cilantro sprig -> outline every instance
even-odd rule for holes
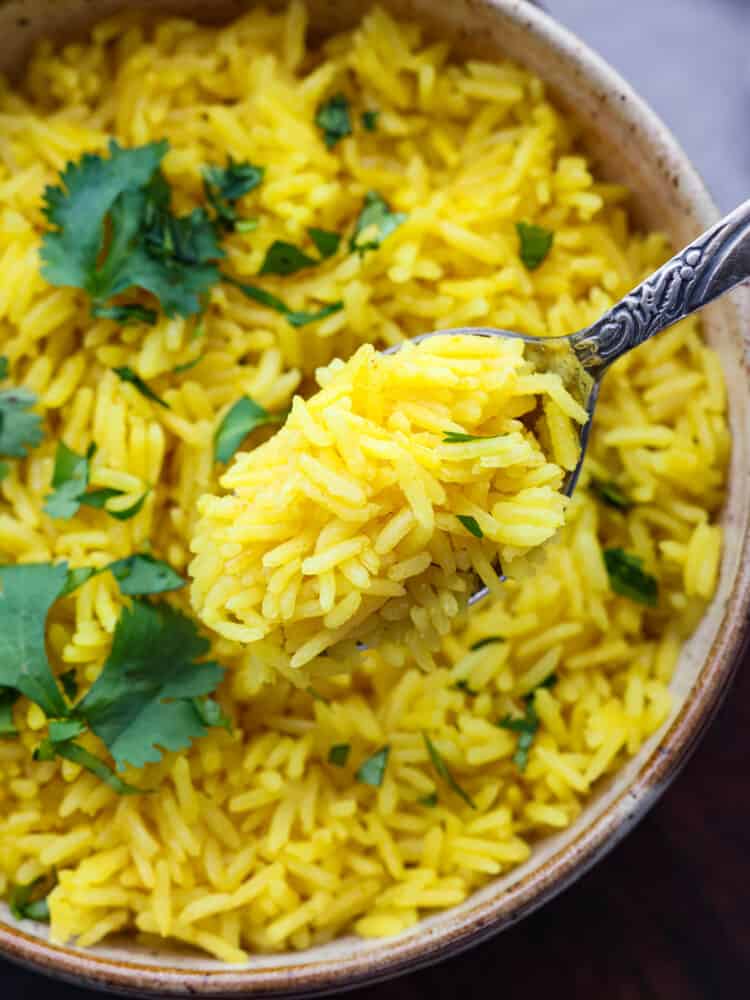
[[[319,105],[315,117],[316,125],[321,129],[326,147],[329,151],[342,139],[352,134],[352,128],[350,116],[349,103],[344,93],[337,93]]]
[[[603,554],[611,588],[615,593],[641,604],[651,607],[657,607],[659,596],[659,587],[658,580],[643,569],[643,559],[620,548],[610,548],[605,550]]]
[[[230,408],[221,421],[214,436],[214,456],[216,461],[226,463],[231,459],[247,436],[253,431],[262,426],[283,423],[287,416],[286,412],[275,414],[268,411],[249,396],[243,396]]]
[[[41,442],[43,435],[40,416],[30,409],[38,402],[36,396],[27,389],[18,387],[10,387],[0,391],[0,455],[13,458],[25,458],[31,450]],[[6,357],[0,355],[0,381],[4,381],[8,375],[9,364]],[[6,475],[9,468],[6,463],[2,463]]]
[[[378,249],[386,238],[394,232],[407,218],[406,213],[392,212],[386,200],[376,191],[369,191],[365,196],[363,207],[355,223],[354,230],[349,242],[350,250],[358,252],[361,257],[368,251]]]
[[[426,733],[423,733],[423,738],[431,763],[439,777],[468,805],[473,809],[477,808],[476,804],[472,798],[461,786],[457,781],[448,767],[438,749]]]
[[[71,449],[61,441],[57,447],[52,480],[52,493],[46,497],[44,509],[47,514],[56,519],[69,519],[74,516],[82,505],[97,509],[103,509],[112,517],[118,520],[127,520],[135,516],[142,508],[148,494],[148,489],[132,506],[120,511],[112,511],[106,508],[107,501],[115,497],[123,496],[124,492],[118,489],[110,488],[88,491],[91,462],[96,452],[96,445],[92,443],[84,455],[80,455]]]
[[[554,233],[550,230],[540,226],[523,222],[517,222],[516,227],[519,243],[519,255],[527,270],[535,270],[544,262],[554,243]]]
[[[259,186],[264,179],[265,168],[246,162],[237,162],[229,155],[227,166],[223,167],[214,165],[205,167],[203,171],[204,191],[215,215],[217,226],[226,231],[241,230],[241,221],[238,217],[236,205],[241,198]]]

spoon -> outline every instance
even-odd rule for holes
[[[565,336],[542,339],[501,329],[469,327],[438,331],[413,338],[415,343],[437,335],[497,336],[523,340],[528,346],[525,355],[537,371],[554,371],[560,374],[567,389],[587,411],[588,421],[580,428],[580,453],[577,465],[567,477],[562,491],[568,496],[573,493],[581,471],[601,382],[608,367],[626,353],[750,278],[750,203],[749,199],[682,250],[646,279],[591,326]],[[488,595],[488,588],[483,587],[471,596],[468,603],[472,605]],[[399,344],[384,353],[397,351]]]

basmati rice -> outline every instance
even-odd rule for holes
[[[665,258],[663,238],[631,232],[621,187],[597,180],[576,143],[576,127],[549,102],[541,81],[515,65],[452,61],[449,47],[375,9],[352,31],[308,49],[305,8],[294,2],[281,16],[258,9],[220,29],[128,12],[101,24],[79,45],[41,44],[17,90],[4,85],[0,97],[0,324],[14,380],[37,393],[46,418],[47,440],[0,483],[0,556],[4,562],[67,559],[75,566],[101,566],[151,545],[154,553],[184,573],[200,495],[219,492],[211,438],[223,414],[244,393],[271,411],[281,411],[312,372],[370,342],[382,347],[429,330],[483,323],[547,337],[586,326]],[[234,723],[134,776],[159,794],[122,798],[73,763],[31,760],[46,725],[42,712],[22,699],[14,711],[21,738],[0,742],[0,893],[57,869],[59,882],[50,897],[52,939],[90,945],[116,931],[179,940],[230,963],[252,952],[307,948],[351,931],[367,936],[397,933],[434,909],[451,905],[529,856],[536,840],[579,815],[593,789],[666,720],[670,705],[669,683],[683,640],[695,628],[715,587],[722,538],[717,525],[730,444],[721,367],[691,319],[618,363],[606,377],[584,473],[561,530],[536,573],[508,584],[444,638],[433,670],[422,672],[409,648],[367,651],[348,674],[315,679],[317,698],[273,674],[273,651],[218,637],[212,652],[229,670],[219,699]],[[247,201],[261,225],[227,240],[235,274],[254,275],[273,239],[300,241],[309,225],[345,232],[368,190],[376,189],[409,218],[375,252],[340,256],[294,278],[266,280],[294,308],[342,298],[345,309],[301,330],[227,286],[213,293],[201,338],[193,339],[193,321],[161,318],[152,329],[91,319],[78,291],[48,287],[38,272],[42,192],[68,161],[104,147],[111,135],[127,146],[169,137],[165,170],[185,211],[199,198],[201,165],[244,157],[267,167],[266,181]],[[110,574],[100,574],[55,607],[49,627],[49,651],[59,673],[74,668],[82,690],[99,674],[124,600]],[[97,441],[91,486],[123,488],[131,500],[154,486],[137,518],[119,523],[85,507],[70,521],[52,521],[42,513],[58,438],[80,453]],[[659,583],[659,607],[640,605],[611,591],[601,552],[615,546],[639,556]],[[355,133],[328,152],[313,119],[319,102],[342,88],[350,96]],[[514,761],[520,737],[495,722],[524,712],[523,697],[553,671],[558,683],[533,697],[540,725],[522,772]],[[555,231],[555,244],[543,266],[529,273],[518,259],[515,222],[534,221]],[[380,788],[355,781],[356,769],[384,745],[392,749]],[[127,363],[171,406],[155,407],[109,370]],[[425,733],[476,809],[460,798],[433,768]],[[602,502],[591,484],[615,480],[631,506],[618,510]],[[365,110],[379,110],[376,132],[355,127]],[[330,748],[349,744],[346,766],[328,763]],[[180,376],[173,369],[204,354],[199,365]],[[187,594],[169,598],[187,610]]]

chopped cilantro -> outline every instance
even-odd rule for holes
[[[352,747],[348,744],[339,744],[331,746],[328,756],[328,762],[339,767],[343,767],[347,764]]]
[[[269,248],[258,274],[263,275],[269,274],[287,276],[305,268],[315,266],[317,261],[306,254],[293,244],[283,241],[275,240]]]
[[[9,364],[8,360],[6,356],[0,356],[0,381],[4,380],[8,377],[9,369]]]
[[[25,388],[11,387],[0,392],[0,455],[21,458],[26,457],[30,450],[38,445],[43,437],[40,416],[30,410],[37,401],[36,396]]]
[[[129,784],[114,773],[107,763],[72,740],[56,742],[46,738],[36,749],[34,753],[34,759],[40,761],[48,761],[60,757],[86,769],[118,794],[123,795],[130,795],[143,794],[144,790]]]
[[[243,234],[253,232],[258,228],[260,221],[258,218],[247,218],[239,220],[234,223],[234,227],[235,231]]]
[[[79,455],[60,441],[57,446],[52,481],[53,493],[46,497],[44,509],[49,516],[56,519],[69,519],[75,515],[79,509],[89,484],[90,463],[96,451],[96,445],[91,443],[85,455]]]
[[[519,252],[522,262],[528,270],[533,270],[539,267],[547,256],[553,244],[555,233],[542,227],[524,222],[517,222],[516,227],[519,240]]]
[[[424,742],[431,762],[438,776],[447,783],[450,788],[467,804],[473,809],[477,808],[475,803],[471,797],[459,784],[454,777],[434,744],[427,735],[423,733]]]
[[[223,418],[214,436],[214,456],[216,461],[225,463],[230,460],[248,435],[257,428],[271,424],[282,423],[287,413],[277,414],[270,413],[248,396],[244,396],[230,408]]]
[[[49,922],[50,916],[47,898],[56,882],[56,877],[41,876],[27,885],[17,885],[12,888],[8,900],[8,906],[14,918],[19,921],[26,919],[44,923]]]
[[[292,326],[300,327],[324,318],[343,309],[343,302],[339,301],[326,304],[318,310],[313,312],[292,310],[280,299],[268,292],[254,285],[242,282],[225,274],[223,278],[249,298],[282,314]]]
[[[423,796],[417,799],[418,804],[422,805],[428,808],[435,808],[438,803],[438,796],[436,790],[431,793]]]
[[[449,430],[444,430],[443,443],[458,443],[471,442],[485,440],[491,440],[498,435],[481,436],[460,432],[456,432]]]
[[[49,740],[54,744],[67,742],[83,734],[86,730],[86,724],[76,719],[68,719],[66,720],[55,720],[50,723],[49,728]]]
[[[309,227],[307,232],[319,253],[321,261],[329,258],[337,253],[341,241],[341,237],[338,233],[313,227]]]
[[[356,772],[355,777],[358,782],[375,787],[381,787],[387,766],[390,753],[390,746],[386,745],[364,761],[360,766]]]
[[[122,510],[116,511],[106,508],[106,511],[109,516],[121,521],[126,521],[136,516],[141,511],[150,492],[149,488],[144,494],[140,497],[129,507]],[[122,495],[122,491],[117,491],[113,494],[112,491],[101,491],[101,493],[108,493],[101,505],[103,506],[107,499],[110,499],[112,495]],[[97,506],[91,502],[93,494],[87,494],[82,501],[92,506]],[[97,501],[99,498],[97,493]]]
[[[231,733],[233,729],[232,722],[225,714],[219,703],[213,699],[208,697],[193,699],[193,705],[201,721],[206,728],[223,728]]]
[[[365,130],[372,132],[376,130],[380,112],[376,110],[366,110],[362,112],[361,118],[362,124]]]
[[[46,188],[44,212],[53,228],[44,235],[41,252],[43,276],[53,285],[83,288],[91,299],[93,314],[121,321],[133,320],[155,323],[156,312],[138,303],[122,304],[110,301],[124,293],[139,291],[153,294],[168,316],[196,314],[201,308],[201,300],[221,278],[215,262],[226,255],[217,243],[215,226],[203,209],[195,209],[189,216],[177,217],[171,212],[171,190],[159,167],[169,147],[166,140],[127,150],[111,140],[108,158],[87,152],[78,163],[69,163],[61,176],[61,185]]]
[[[99,571],[89,567],[81,567],[68,570],[64,586],[59,596],[64,597],[68,595],[77,589],[89,580],[93,576]]]
[[[0,688],[0,739],[16,736],[17,732],[13,718],[13,708],[19,696],[18,692],[10,688]]]
[[[658,605],[658,582],[656,578],[643,570],[643,561],[640,557],[626,552],[620,548],[605,549],[603,554],[611,588],[615,593],[647,606],[654,607]]]
[[[106,568],[112,572],[118,583],[121,593],[128,596],[155,594],[177,590],[185,586],[187,582],[167,564],[147,554],[136,554],[129,557],[110,563]]]
[[[477,521],[473,516],[467,515],[456,515],[458,519],[461,523],[471,534],[480,539],[484,537],[482,530]]]
[[[230,155],[226,168],[213,165],[205,167],[203,171],[204,189],[206,197],[214,212],[217,225],[227,231],[236,230],[242,232],[248,232],[247,223],[254,223],[253,228],[257,225],[257,220],[237,220],[236,204],[239,199],[260,185],[264,177],[265,169],[247,162],[235,162]]]
[[[386,238],[406,220],[407,214],[391,211],[388,204],[377,191],[369,191],[365,197],[363,207],[356,221],[354,231],[350,239],[350,251],[356,251],[362,256],[369,250],[378,249]]]
[[[146,398],[169,410],[169,405],[156,394],[132,369],[126,366],[122,366],[112,369],[121,380],[134,386],[137,391]]]
[[[322,131],[326,148],[330,150],[343,138],[352,134],[352,129],[349,111],[349,104],[345,95],[340,93],[333,96],[319,106],[316,113],[315,122]]]
[[[214,662],[197,662],[208,651],[209,643],[199,633],[191,620],[165,603],[153,605],[137,599],[123,611],[116,627],[111,652],[97,680],[76,708],[76,713],[107,746],[119,770],[128,764],[137,767],[161,760],[162,749],[173,751],[186,749],[193,739],[204,736],[206,729],[193,700],[211,694],[222,679],[224,671]]]
[[[8,463],[0,461],[0,482],[5,479],[8,475],[10,471],[10,467]]]
[[[534,693],[525,698],[525,712],[523,717],[517,718],[507,716],[496,724],[501,728],[518,734],[518,740],[516,750],[512,758],[513,761],[521,772],[526,770],[529,752],[540,725],[540,721],[534,705]]]
[[[505,638],[499,635],[493,635],[491,636],[483,637],[472,644],[469,648],[472,651],[477,651],[489,645],[499,643],[505,642]]]
[[[26,564],[0,567],[0,687],[14,689],[38,704],[49,718],[61,718],[67,714],[67,707],[47,660],[45,637],[45,624],[49,610],[65,586],[68,574],[66,563],[56,565],[44,564]]]
[[[612,480],[606,481],[593,478],[590,483],[591,490],[606,504],[611,507],[624,511],[630,509],[633,505],[631,500],[626,496],[617,483]]]
[[[172,370],[172,374],[183,374],[198,366],[205,358],[205,354],[201,354],[193,360],[175,366]]]

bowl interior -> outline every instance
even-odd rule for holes
[[[395,939],[367,941],[349,937],[304,953],[253,957],[248,966],[235,969],[170,947],[153,950],[127,942],[104,945],[91,952],[47,946],[43,928],[27,923],[13,927],[5,905],[0,905],[0,951],[61,975],[125,989],[182,993],[277,993],[328,990],[386,976],[459,949],[518,919],[578,876],[626,832],[658,796],[689,751],[725,690],[744,632],[749,589],[748,530],[748,387],[747,350],[742,333],[750,328],[750,291],[743,289],[706,311],[707,336],[720,355],[728,384],[733,443],[729,496],[724,516],[726,545],[718,594],[698,630],[683,650],[674,681],[675,703],[669,724],[597,794],[573,826],[541,843],[528,862],[484,888],[461,905],[426,920]],[[414,18],[438,37],[453,39],[458,53],[495,59],[508,56],[526,65],[548,82],[558,104],[578,118],[583,127],[587,149],[602,175],[625,182],[634,192],[634,210],[639,223],[666,231],[679,246],[715,221],[715,209],[699,178],[666,129],[605,63],[524,0],[380,0],[400,18]],[[0,69],[13,74],[21,67],[35,39],[41,36],[76,37],[97,19],[128,6],[127,0],[17,0],[0,5]],[[308,0],[314,32],[322,35],[353,24],[371,4],[365,0]],[[247,9],[247,3],[233,0],[150,0],[149,9],[217,21]]]

